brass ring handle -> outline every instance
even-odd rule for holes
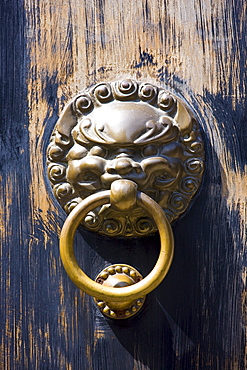
[[[62,262],[67,273],[76,286],[86,293],[98,299],[108,301],[123,302],[127,300],[134,300],[149,293],[157,287],[162,281],[166,275],[170,267],[173,258],[174,246],[173,233],[169,222],[166,217],[164,212],[160,206],[151,198],[142,192],[136,191],[134,197],[135,197],[136,205],[144,209],[153,219],[157,226],[160,236],[161,245],[159,257],[153,269],[144,279],[137,283],[126,287],[116,288],[101,285],[89,278],[82,270],[79,266],[74,254],[73,242],[76,230],[82,220],[93,208],[101,206],[107,203],[114,203],[114,188],[94,194],[88,197],[76,206],[67,218],[61,231],[60,244],[60,251]],[[128,180],[118,180],[113,183],[116,190],[116,183],[121,186],[120,182],[125,184],[125,188],[122,192],[125,199],[129,198],[128,189],[131,188],[130,192],[133,196],[133,183],[136,188],[136,184]]]

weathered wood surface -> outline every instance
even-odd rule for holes
[[[246,122],[247,118],[246,85],[247,16],[245,0],[185,0],[148,0],[142,1],[78,0],[2,0],[1,5],[1,120],[1,160],[0,165],[1,187],[1,347],[0,368],[5,369],[153,369],[245,369],[246,321],[245,305],[246,261],[246,208],[247,186],[246,171],[247,145]],[[149,297],[145,309],[137,318],[120,324],[105,320],[95,309],[91,298],[83,295],[69,280],[61,265],[58,248],[58,238],[65,215],[54,199],[46,181],[44,155],[52,129],[65,103],[81,89],[100,81],[115,80],[122,77],[132,77],[138,80],[149,81],[179,92],[197,112],[205,141],[207,160],[203,186],[190,211],[173,226],[175,236],[176,252],[172,268],[164,282]],[[77,247],[82,266],[92,278],[109,262],[127,262],[146,272],[153,266],[158,250],[157,238],[146,239],[143,245],[135,241],[131,243],[109,241],[82,231],[77,236]]]

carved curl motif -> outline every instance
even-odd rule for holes
[[[121,178],[129,179],[137,183],[139,190],[145,192],[161,205],[171,222],[185,211],[200,184],[204,167],[204,155],[203,144],[197,122],[184,103],[165,90],[148,83],[142,83],[131,80],[126,80],[109,83],[101,83],[74,98],[65,108],[53,131],[47,153],[47,162],[48,174],[55,196],[68,213],[82,200],[93,193],[110,188],[112,182]],[[109,204],[89,213],[83,222],[87,228],[107,235],[118,236],[140,236],[152,233],[156,228],[151,218],[139,207],[130,214],[121,213],[113,209]]]

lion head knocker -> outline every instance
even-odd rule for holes
[[[131,80],[126,80],[119,82],[101,83],[76,96],[65,108],[55,127],[48,149],[48,174],[55,196],[68,214],[79,202],[93,193],[108,189],[115,180],[122,179],[132,180],[138,185],[138,189],[153,198],[164,210],[170,223],[186,210],[201,181],[204,164],[204,155],[203,144],[197,123],[193,115],[183,102],[166,91],[151,84],[138,82]],[[127,214],[114,209],[109,205],[104,205],[88,213],[83,222],[84,226],[90,230],[113,236],[140,236],[149,234],[157,230],[153,221],[140,207]]]

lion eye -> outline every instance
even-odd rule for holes
[[[102,147],[98,146],[95,146],[91,148],[90,153],[90,154],[94,156],[105,157],[106,155],[106,149]]]
[[[150,156],[156,155],[158,151],[157,147],[154,145],[149,145],[145,147],[144,147],[142,151],[143,156],[147,157]]]
[[[165,181],[171,178],[171,175],[169,173],[165,172],[163,172],[163,173],[157,176],[156,175],[156,180],[161,181]]]
[[[78,180],[81,182],[91,182],[96,180],[97,178],[98,177],[94,174],[89,172],[90,173],[82,174]]]

